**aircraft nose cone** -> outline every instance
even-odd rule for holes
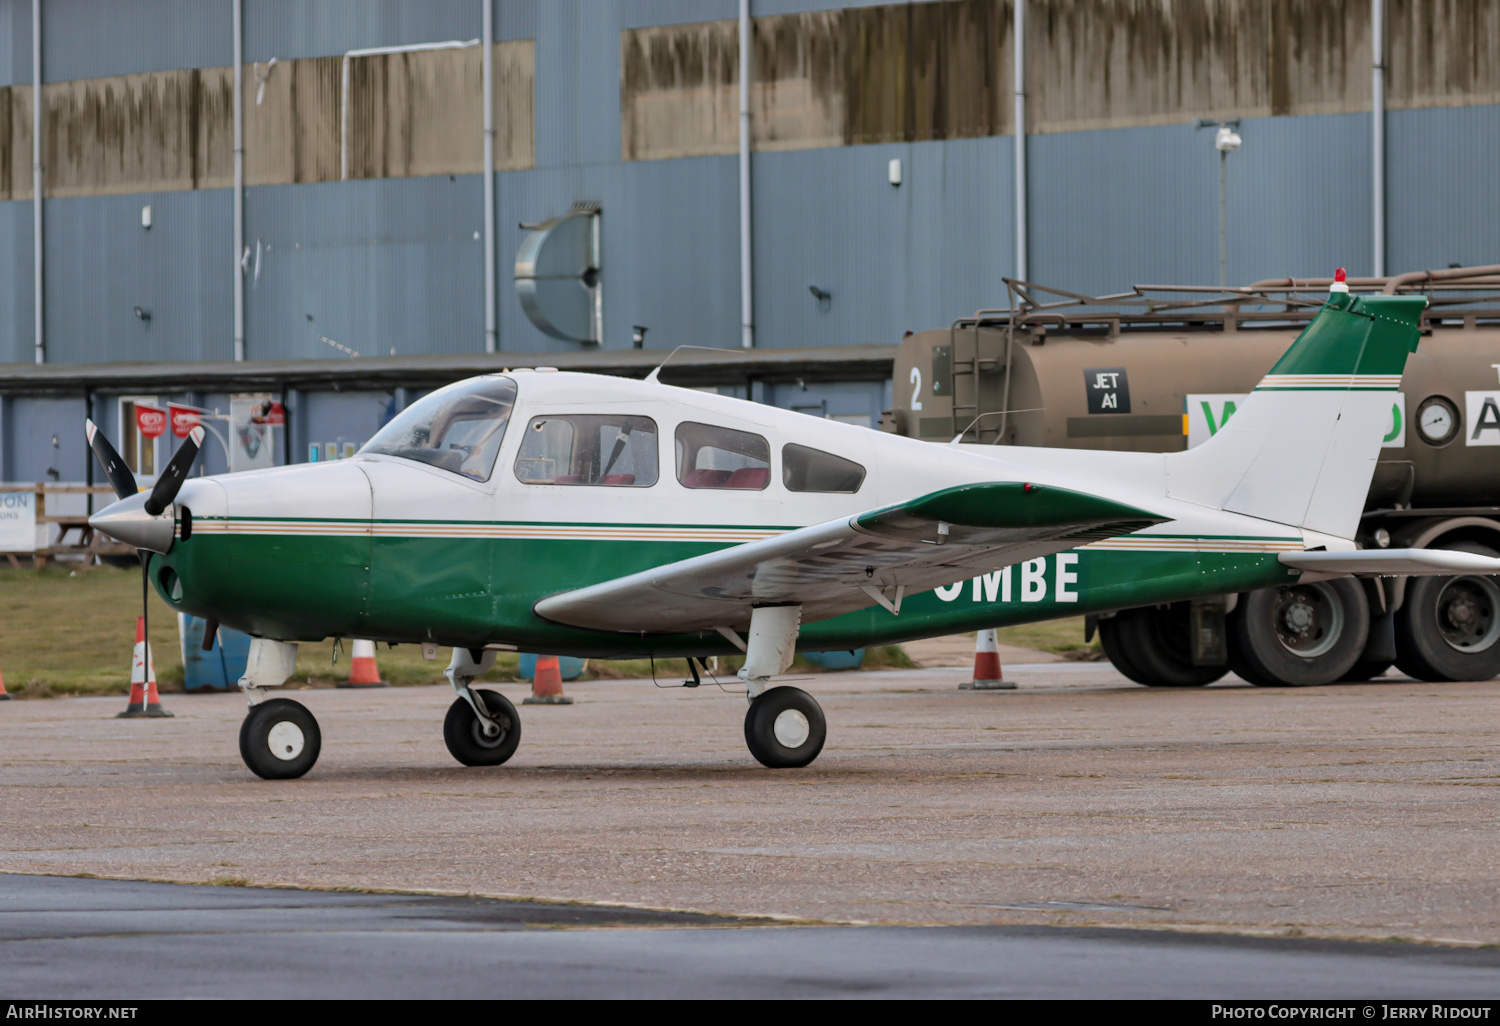
[[[148,494],[140,493],[112,504],[89,518],[90,526],[124,543],[149,551],[164,554],[171,549],[175,530],[175,508],[169,505],[158,517],[149,514],[143,509]]]

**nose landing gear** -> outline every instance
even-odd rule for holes
[[[505,696],[496,691],[482,689],[471,691],[485,706],[490,722],[481,722],[467,698],[457,698],[450,707],[444,721],[444,739],[448,749],[456,760],[466,766],[489,766],[500,765],[509,759],[517,749],[521,735],[521,724],[515,707]]]
[[[520,741],[521,729],[519,717],[513,704],[497,691],[472,689],[471,683],[493,666],[496,656],[495,651],[473,651],[455,647],[451,663],[445,673],[458,696],[447,713],[444,725],[444,742],[456,760],[467,766],[492,766],[502,764],[513,755]]]
[[[306,707],[289,699],[278,698],[263,701],[251,707],[242,725],[239,737],[240,750],[246,766],[263,779],[291,779],[303,776],[316,763],[321,747],[321,734],[316,720]]]

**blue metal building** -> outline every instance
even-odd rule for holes
[[[742,346],[738,2],[720,0],[0,0],[0,481],[81,480],[88,474],[79,422],[86,406],[116,433],[123,387],[101,365],[149,361],[177,367],[235,360],[235,276],[243,282],[244,381],[222,367],[211,384],[128,393],[227,409],[229,393],[267,389],[254,364],[348,360],[337,385],[287,385],[292,438],[280,458],[305,459],[311,442],[361,442],[425,385],[370,384],[329,339],[370,359],[474,354],[476,368],[556,359],[607,365],[644,324],[646,349]],[[1237,118],[1243,147],[1227,157],[1228,280],[1500,263],[1500,4],[1492,0],[1301,0],[1026,0],[1026,277],[1093,294],[1140,282],[1214,284],[1219,274],[1219,154],[1196,120]],[[1004,277],[1018,274],[1013,0],[837,4],[815,0],[750,0],[750,216],[755,350],[894,345],[903,334],[1005,302]],[[527,319],[511,276],[528,227],[597,204],[602,336],[596,343],[552,338]],[[848,379],[789,360],[778,372],[732,373],[717,386],[790,408],[876,424],[891,385],[867,366]],[[485,216],[480,73],[486,2],[492,5],[497,153],[493,183],[497,355],[486,359]],[[36,331],[32,169],[33,8],[41,9],[43,324]],[[241,20],[245,166],[242,247],[236,248],[232,125],[236,14]],[[1383,233],[1376,239],[1374,154],[1383,150]],[[450,41],[453,49],[345,56],[355,51]],[[1385,108],[1371,112],[1374,66],[1384,70]],[[1375,58],[1376,16],[1384,20],[1384,58]],[[31,378],[38,354],[54,376]]]

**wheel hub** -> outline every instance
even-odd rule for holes
[[[1300,634],[1305,633],[1315,622],[1316,616],[1314,610],[1308,605],[1302,602],[1296,602],[1287,609],[1284,620],[1292,631]]]
[[[292,761],[303,752],[306,742],[304,733],[298,725],[289,721],[280,721],[273,725],[267,734],[267,746],[274,757],[283,761]]]
[[[501,720],[496,720],[496,726],[488,726],[476,716],[473,720],[472,731],[473,737],[476,743],[485,748],[490,749],[498,748],[504,742],[508,732],[508,722]],[[494,732],[489,733],[487,729]]]
[[[773,733],[777,741],[786,748],[794,750],[802,746],[809,738],[811,731],[809,721],[804,713],[795,709],[785,709],[777,716],[773,725]]]
[[[1280,593],[1274,622],[1278,640],[1287,651],[1301,658],[1315,658],[1325,654],[1335,647],[1342,635],[1344,624],[1344,607],[1338,595],[1326,584],[1320,582],[1286,589]]]
[[[1500,638],[1500,589],[1490,578],[1465,577],[1452,579],[1442,590],[1437,600],[1437,614],[1439,631],[1445,643],[1457,651],[1468,653],[1489,650]]]

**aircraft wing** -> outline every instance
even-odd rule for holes
[[[1500,574],[1500,559],[1467,552],[1437,549],[1379,549],[1330,552],[1302,552],[1282,553],[1278,558],[1283,564],[1292,568],[1316,573],[1364,576],[1427,576],[1488,575]]]
[[[679,633],[723,627],[746,628],[754,605],[801,604],[803,622],[825,619],[876,604],[898,613],[902,597],[1103,538],[1127,534],[1171,518],[1088,493],[1016,482],[991,482],[947,488],[910,501],[803,528],[546,598],[535,605],[537,614],[549,620],[582,628],[633,633]]]

